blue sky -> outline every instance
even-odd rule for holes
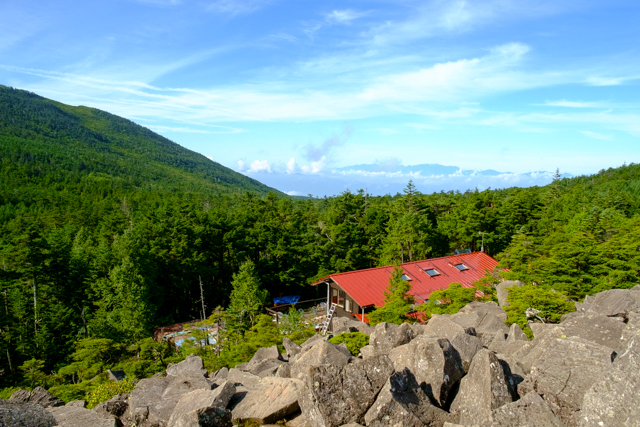
[[[0,83],[28,90],[68,104],[96,107],[130,119],[216,161],[292,194],[336,194],[346,188],[366,187],[382,193],[396,191],[413,178],[421,191],[545,184],[551,174],[522,175],[534,171],[586,174],[640,160],[640,4],[636,1],[548,1],[544,0],[416,1],[139,0],[79,1],[26,0],[0,3]],[[471,170],[491,169],[506,173],[489,178],[478,175],[433,176],[399,173],[399,166],[436,163]],[[384,166],[378,174],[345,167],[375,163]]]

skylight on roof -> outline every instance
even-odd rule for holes
[[[401,279],[406,281],[410,281],[413,279],[410,277],[406,274],[402,274]]]
[[[455,264],[455,266],[458,270],[463,271],[470,269],[464,264],[462,263],[459,264]]]
[[[423,270],[426,271],[424,272],[430,276],[431,277],[433,277],[441,274],[434,268],[427,268]]]

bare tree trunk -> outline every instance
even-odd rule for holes
[[[37,286],[35,276],[34,274],[33,281],[33,289],[34,309],[34,338],[36,334],[37,336],[37,323],[38,319],[37,308]],[[36,341],[36,347],[37,345],[37,339]]]
[[[204,321],[206,317],[205,305],[204,301],[203,290],[203,286],[201,278],[201,276],[199,276],[199,281],[201,298],[202,310],[202,321]]]

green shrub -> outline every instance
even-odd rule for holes
[[[300,329],[287,336],[294,342],[299,345],[304,342],[311,337],[316,334],[315,326],[311,325],[304,329]]]
[[[60,399],[67,403],[76,400],[85,400],[88,393],[96,387],[97,382],[91,381],[83,381],[77,384],[67,384],[55,386],[48,389],[49,392],[53,394]]]
[[[455,314],[463,307],[475,299],[476,287],[468,288],[464,287],[459,283],[453,282],[445,289],[432,292],[429,297],[429,301],[418,307],[418,311],[425,312],[429,317],[434,314]]]
[[[359,353],[361,348],[369,344],[369,337],[365,334],[358,332],[351,332],[349,333],[342,333],[329,339],[329,343],[330,342],[337,345],[341,343],[345,343],[350,352],[356,357]]]
[[[535,285],[527,285],[519,287],[515,286],[510,288],[507,299],[510,305],[504,309],[508,313],[508,318],[506,323],[510,325],[516,323],[522,327],[529,336],[529,328],[524,329],[528,325],[528,320],[525,312],[530,307],[541,312],[537,315],[548,323],[559,323],[562,316],[567,313],[575,311],[575,306],[574,302],[569,300],[565,294],[548,289]]]
[[[100,384],[87,395],[87,408],[90,409],[102,402],[106,401],[119,394],[128,393],[135,389],[136,381],[127,379],[118,382],[112,381]]]

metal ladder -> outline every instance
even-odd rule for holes
[[[336,308],[336,304],[332,303],[328,314],[325,323],[321,332],[322,335],[325,335],[327,332],[334,313]]]

